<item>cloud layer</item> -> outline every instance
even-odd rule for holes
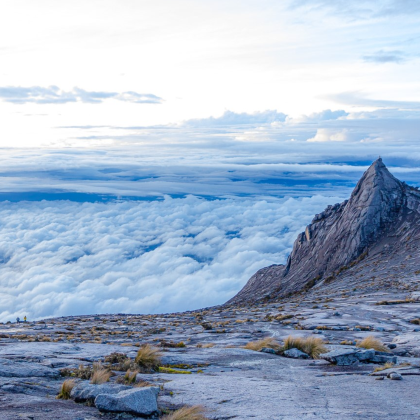
[[[41,202],[33,203],[0,203],[0,321],[7,321],[26,314],[30,319],[62,315],[122,312],[129,313],[158,313],[192,309],[222,303],[234,295],[257,269],[270,264],[284,262],[296,236],[312,218],[313,214],[321,211],[327,205],[340,200],[335,197],[318,196],[304,199],[260,200],[207,200],[191,197],[154,202],[98,203]]]
[[[34,103],[37,104],[61,104],[79,102],[85,103],[98,104],[110,99],[133,103],[159,104],[163,102],[163,99],[153,94],[143,94],[131,91],[123,92],[122,93],[101,91],[88,91],[75,87],[70,91],[65,91],[56,86],[43,87],[39,86],[26,87],[14,86],[8,86],[6,87],[0,87],[0,98],[7,102],[18,104]]]

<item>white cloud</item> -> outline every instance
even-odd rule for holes
[[[316,135],[312,138],[310,138],[306,141],[311,142],[343,142],[349,140],[349,131],[346,129],[338,130],[323,128],[317,129]]]
[[[0,320],[5,321],[26,315],[31,319],[75,314],[120,312],[135,313],[155,313],[185,310],[223,303],[235,294],[255,271],[264,266],[284,262],[296,236],[312,218],[328,204],[338,202],[338,198],[316,196],[311,198],[271,200],[206,200],[190,197],[183,199],[167,199],[161,202],[132,202],[103,204],[58,202],[16,203],[0,203],[0,309]]]

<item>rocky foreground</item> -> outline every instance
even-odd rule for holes
[[[328,298],[318,292],[293,296],[286,300],[253,307],[219,307],[186,313],[159,315],[107,315],[58,318],[39,322],[0,325],[0,419],[81,419],[127,419],[137,417],[130,403],[154,396],[157,410],[149,405],[147,416],[155,418],[185,405],[202,404],[207,410],[207,417],[213,419],[383,419],[412,419],[420,417],[420,399],[416,396],[420,385],[420,308],[419,294],[415,282],[402,284],[387,291],[338,291]],[[258,351],[242,348],[249,342],[271,337],[281,343],[290,335],[297,337],[317,337],[326,343],[326,352],[317,359],[284,357],[308,357],[297,351],[283,352],[266,340],[268,347]],[[133,365],[137,352],[146,343],[158,347],[162,355],[160,366],[138,373],[130,385],[124,379],[126,369],[135,371]],[[113,376],[103,385],[89,385],[88,376],[93,364],[99,361]],[[354,345],[368,336],[374,336],[385,344],[386,351],[367,350]],[[63,380],[75,378],[71,399],[57,399]],[[149,388],[149,394],[136,394]],[[85,379],[76,376],[86,371]]]

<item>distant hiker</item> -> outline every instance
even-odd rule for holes
[[[16,319],[17,323],[20,323],[20,319],[18,316]]]
[[[27,318],[25,314],[24,318],[24,322],[27,322]]]

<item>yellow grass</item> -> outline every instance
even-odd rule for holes
[[[267,337],[267,338],[256,341],[253,341],[248,343],[243,347],[246,349],[257,351],[259,351],[263,348],[271,348],[275,350],[280,350],[281,346],[280,345],[275,339],[271,337]]]
[[[175,411],[171,414],[165,416],[160,419],[162,420],[207,420],[208,418],[204,415],[205,411],[202,406],[194,406],[192,407],[184,407],[180,409]]]
[[[157,369],[160,364],[161,358],[161,354],[158,348],[148,345],[150,344],[144,344],[138,351],[135,359],[135,363],[144,368],[151,369]]]
[[[111,374],[108,370],[104,369],[98,369],[100,370],[95,370],[92,376],[90,383],[93,384],[99,385],[109,381]]]
[[[284,350],[295,348],[307,354],[311,357],[315,359],[319,358],[319,355],[328,351],[322,339],[317,337],[296,337],[290,336],[285,339],[284,344]]]
[[[373,336],[368,336],[362,340],[357,343],[357,347],[368,349],[373,349],[377,351],[385,352],[389,352],[389,348],[385,346],[382,342]]]
[[[206,343],[202,345],[202,348],[211,348],[215,346],[215,344],[213,343]]]
[[[75,385],[75,380],[71,379],[73,380],[67,379],[69,380],[65,380],[61,386],[60,391],[56,398],[59,399],[70,399],[70,394],[72,390]]]
[[[386,363],[382,366],[378,367],[374,369],[374,372],[377,372],[385,370],[393,367],[394,365],[393,363],[389,362]]]

